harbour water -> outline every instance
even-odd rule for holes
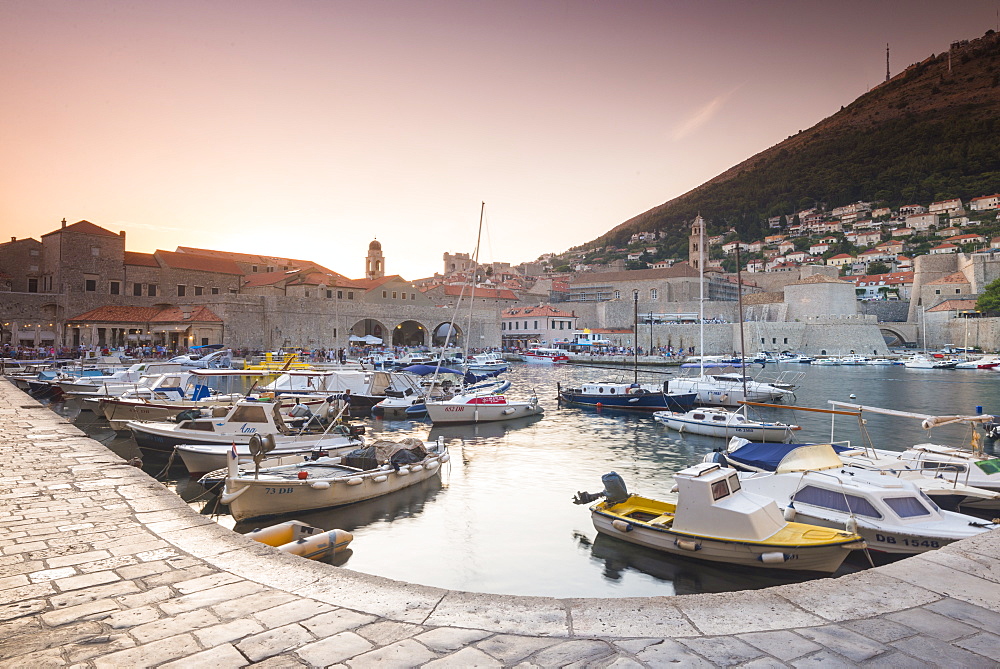
[[[348,507],[296,515],[298,519],[323,528],[350,530],[356,537],[349,552],[337,556],[336,563],[355,570],[431,586],[488,593],[566,597],[616,597],[664,595],[757,588],[800,580],[802,576],[715,566],[662,554],[596,534],[586,507],[576,506],[569,501],[577,490],[601,490],[600,475],[613,470],[621,474],[632,491],[651,497],[668,495],[673,483],[671,474],[725,444],[722,439],[674,433],[647,416],[613,411],[560,407],[556,399],[556,384],[632,377],[632,371],[617,372],[573,365],[551,367],[517,364],[506,375],[513,383],[511,397],[523,397],[536,390],[546,410],[544,416],[503,423],[435,428],[425,421],[389,421],[366,419],[370,436],[444,438],[453,455],[440,480],[434,479],[392,495]],[[1000,373],[990,371],[914,370],[898,367],[821,367],[805,365],[782,365],[774,369],[807,372],[790,404],[827,409],[829,399],[931,414],[969,414],[982,405],[986,413],[1000,412]],[[897,450],[922,442],[968,444],[972,434],[966,426],[949,426],[926,433],[916,420],[870,415],[864,428],[876,447]],[[203,514],[217,514],[217,521],[242,533],[275,521],[235,524],[211,494],[184,478],[181,466],[160,477]],[[831,439],[831,416],[783,409],[763,409],[759,416],[802,425],[796,440],[813,442]],[[131,457],[138,454],[130,438],[117,437],[89,411],[77,415],[72,407],[55,407],[121,455]],[[856,417],[837,416],[833,438],[857,442],[864,438]],[[669,379],[663,368],[640,373],[640,380]],[[838,574],[865,568],[865,561],[851,559]],[[145,471],[156,475],[163,467],[163,461],[146,461]],[[985,442],[987,452],[995,452],[993,443]]]

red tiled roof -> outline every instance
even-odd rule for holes
[[[205,249],[201,249],[192,247],[178,246],[176,252],[181,253],[228,259],[238,262],[242,262],[250,264],[267,265],[268,263],[286,265],[292,268],[315,267],[321,271],[332,274],[336,273],[312,261],[300,260],[280,257]]]
[[[957,272],[927,283],[927,285],[961,284],[968,284],[970,283],[962,272]]]
[[[159,268],[159,264],[156,260],[154,254],[145,253],[130,251],[124,251],[124,264],[134,266],[146,266]]]
[[[355,285],[366,290],[370,290],[394,280],[400,281],[406,283],[405,279],[398,275],[389,275],[374,279],[362,279],[352,280]]]
[[[208,256],[204,256],[187,253],[181,253],[158,250],[153,255],[165,266],[171,268],[239,275],[244,275],[243,271],[233,260]]]
[[[41,236],[43,237],[64,232],[70,232],[115,237],[119,237],[119,235],[85,220],[82,220],[78,222],[58,229]]]
[[[962,310],[975,310],[977,300],[973,299],[950,299],[952,300],[947,300],[927,310],[927,312],[957,311]]]
[[[221,318],[204,305],[192,307],[190,318],[183,318],[183,311],[178,307],[142,307],[106,305],[89,311],[67,320],[67,322],[106,322],[129,323],[178,323],[201,322],[222,322]]]
[[[518,300],[517,296],[513,291],[506,289],[476,287],[474,295],[477,298],[486,299],[490,298],[499,299]],[[463,293],[463,286],[459,285],[447,285],[443,287],[444,289],[444,295],[457,297]],[[472,296],[472,292],[468,287],[464,287],[464,296],[468,297]]]
[[[546,306],[510,308],[504,311],[502,315],[504,317],[524,316],[529,317],[537,316],[542,317],[553,317],[570,318],[575,317],[573,314],[559,310],[551,306],[545,305]]]

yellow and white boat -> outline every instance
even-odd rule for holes
[[[601,497],[605,499],[591,507],[593,523],[598,532],[626,541],[671,553],[703,560],[758,567],[829,573],[836,571],[852,549],[863,549],[867,545],[857,533],[786,521],[777,505],[770,499],[744,491],[735,472],[710,463],[701,463],[675,473],[678,499],[676,504],[629,494],[620,476],[613,472],[601,478],[606,490],[596,494],[579,493],[573,502],[580,504],[589,503]]]

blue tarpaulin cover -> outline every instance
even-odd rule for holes
[[[417,365],[413,365],[403,368],[401,371],[410,373],[421,376],[425,376],[436,372],[443,374],[453,374],[463,376],[463,372],[441,366],[439,369],[436,365],[427,365],[419,364]]]
[[[814,444],[755,443],[751,442],[743,445],[733,452],[727,452],[725,455],[727,459],[758,469],[768,471],[775,471],[782,459],[795,449]],[[832,445],[835,452],[840,453],[851,449],[845,446]]]

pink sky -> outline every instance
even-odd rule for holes
[[[473,251],[481,200],[487,203],[482,259],[518,263],[589,241],[623,221],[697,186],[732,165],[817,122],[885,78],[885,42],[892,44],[892,72],[997,26],[997,0],[863,2],[571,1],[486,2],[178,1],[0,0],[0,86],[0,222],[3,238],[38,236],[83,218],[113,231],[126,230],[128,250],[149,252],[181,245],[312,259],[353,278],[362,275],[369,240],[381,240],[388,270],[413,280],[441,270],[441,253]]]

